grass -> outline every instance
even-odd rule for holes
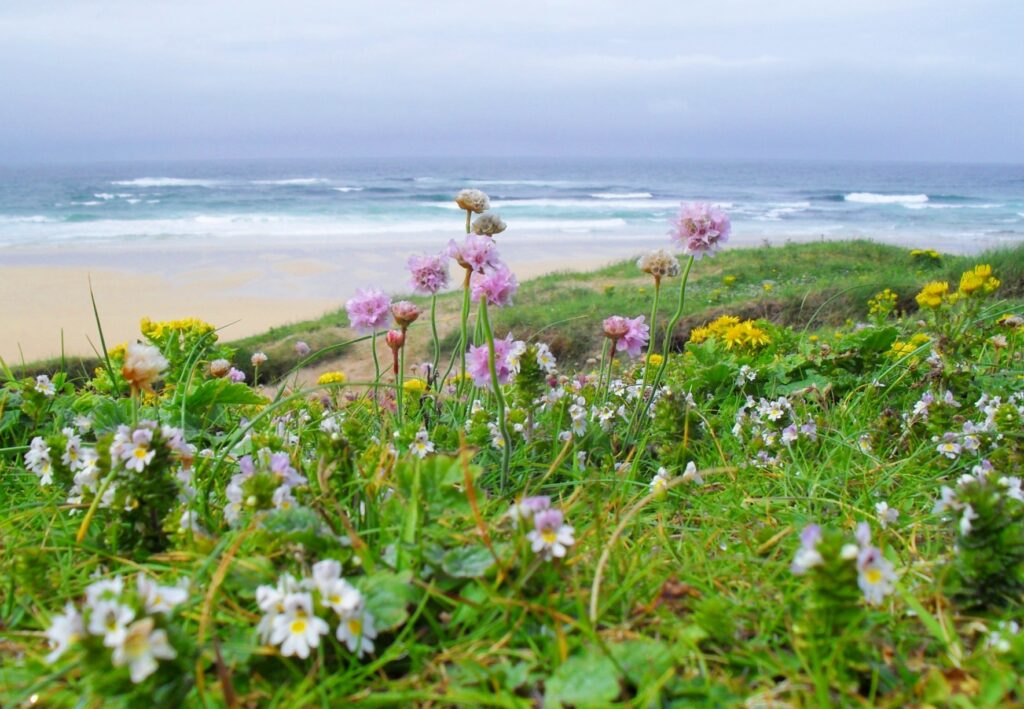
[[[998,319],[1022,308],[1024,248],[918,268],[903,249],[855,242],[727,251],[694,267],[685,314],[660,398],[641,427],[626,426],[642,364],[615,359],[616,385],[606,389],[594,376],[601,318],[650,312],[651,282],[627,262],[589,273],[554,274],[522,284],[514,307],[494,311],[497,331],[552,344],[563,378],[554,391],[528,366],[506,390],[516,431],[511,452],[511,495],[498,493],[501,452],[494,447],[495,398],[476,388],[477,409],[452,392],[406,396],[405,421],[345,395],[359,386],[310,390],[272,387],[269,402],[248,387],[209,377],[204,365],[223,353],[265,351],[282,374],[297,364],[289,353],[296,339],[322,349],[349,337],[340,313],[222,346],[196,330],[155,342],[171,363],[162,388],[136,401],[116,394],[108,373],[70,384],[51,365],[57,392],[50,398],[13,371],[0,391],[0,578],[0,704],[139,706],[329,706],[354,700],[370,706],[693,706],[778,705],[803,706],[998,706],[1021,702],[1024,641],[1005,628],[1006,648],[992,640],[1001,624],[1019,618],[1024,580],[1024,504],[983,476],[956,483],[984,459],[1002,476],[1017,476],[1024,465],[1024,331]],[[140,574],[171,584],[188,579],[189,597],[169,615],[153,615],[177,652],[137,685],[95,637],[76,644],[52,665],[41,633],[68,600],[83,608],[85,589],[97,579]],[[43,487],[24,456],[32,437],[42,436],[57,460],[67,440],[60,431],[84,413],[93,420],[82,444],[106,450],[115,425],[151,418],[181,428],[198,450],[185,488],[177,483],[178,453],[162,452],[140,476],[114,469],[122,497],[83,525],[92,496],[69,502],[70,473],[54,462],[54,483]],[[257,587],[275,585],[283,574],[307,575],[323,559],[337,560],[378,627],[374,651],[359,657],[333,634],[345,618],[320,604],[313,608],[331,627],[309,658],[287,657],[257,637]],[[564,557],[547,558],[534,550],[533,523],[508,517],[510,504],[530,495],[545,495],[575,531]],[[233,518],[230,487],[243,455],[275,450],[304,478],[287,509],[271,509],[279,478],[261,471],[241,483],[246,508]],[[984,260],[1003,282],[996,294],[968,296],[935,310],[918,311],[913,296],[926,281],[947,280],[955,292],[961,272]],[[711,340],[682,345],[691,328],[727,312],[758,319],[772,341],[762,348]],[[794,574],[801,529],[821,525],[820,563]],[[887,286],[900,294],[899,311],[868,322],[867,299]],[[962,509],[932,512],[944,484],[978,515],[965,534]],[[366,353],[363,342],[322,366],[349,369]],[[421,428],[437,450],[422,461],[408,451]],[[867,604],[860,583],[881,583],[881,603]],[[936,447],[947,433],[963,447],[950,458]],[[448,334],[458,295],[440,299]],[[968,449],[967,421],[979,425],[977,450]],[[974,404],[984,396],[1001,398],[989,413]],[[926,393],[935,397],[925,418],[916,409]],[[876,505],[883,501],[900,515],[886,521]],[[871,528],[871,543],[854,536],[862,521]],[[677,283],[666,283],[666,321]],[[427,341],[429,328],[417,324],[410,337]],[[533,385],[548,396],[546,405],[534,404]],[[121,600],[145,612],[130,589]],[[198,528],[178,525],[184,511]],[[662,468],[666,487],[651,487]],[[700,479],[684,474],[692,461]]]

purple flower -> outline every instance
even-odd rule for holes
[[[619,316],[612,316],[604,320],[603,327],[605,335],[613,340],[616,352],[625,352],[632,357],[638,357],[649,340],[649,328],[645,323],[645,316],[640,316],[632,319]]]
[[[454,259],[464,268],[479,272],[483,272],[487,268],[495,268],[499,266],[500,260],[496,245],[490,237],[473,234],[468,234],[461,245],[451,239],[447,252],[448,256]]]
[[[310,346],[304,341],[297,341],[294,346],[294,350],[298,356],[303,357],[307,356],[311,350]]]
[[[238,368],[231,367],[227,374],[229,380],[234,383],[240,383],[245,381],[246,377],[245,373],[237,369]]]
[[[727,215],[719,209],[707,203],[698,202],[683,205],[677,217],[671,221],[673,227],[669,232],[671,239],[688,254],[699,260],[704,254],[713,254],[728,239],[731,229],[731,224]]]
[[[391,302],[389,297],[381,291],[375,288],[357,289],[355,296],[348,301],[345,305],[351,327],[360,333],[370,333],[384,328],[389,324]]]
[[[544,559],[560,558],[566,556],[567,548],[575,543],[573,527],[565,524],[563,512],[558,509],[547,509],[534,514],[533,518],[535,529],[526,535],[534,552],[542,555]]]
[[[503,263],[495,268],[482,273],[478,272],[473,274],[471,282],[471,297],[474,302],[478,302],[485,297],[488,304],[501,307],[511,304],[512,297],[518,289],[518,282],[515,276]]]
[[[415,255],[409,258],[408,267],[412,277],[411,283],[416,292],[426,294],[435,294],[448,286],[449,276],[447,262],[444,254],[436,255]]]
[[[500,384],[507,384],[512,374],[518,370],[518,360],[523,348],[523,343],[514,341],[510,332],[504,339],[495,339],[494,343],[495,353],[495,366]],[[489,367],[489,348],[485,346],[470,346],[468,354],[467,370],[476,385],[480,387],[489,387],[491,383]]]
[[[823,559],[817,547],[822,537],[821,528],[814,523],[805,527],[800,536],[801,545],[791,564],[791,571],[796,575],[801,575],[813,568],[823,563]]]

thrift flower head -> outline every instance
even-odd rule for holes
[[[560,509],[548,509],[536,513],[533,518],[535,528],[527,536],[534,552],[542,555],[545,560],[565,557],[568,548],[575,543],[574,534],[574,528],[564,523],[564,515]]]
[[[355,296],[346,302],[346,309],[351,327],[361,333],[370,333],[385,328],[389,321],[391,301],[389,297],[381,291],[375,288],[358,289]]]
[[[675,256],[663,249],[659,249],[650,252],[639,258],[637,262],[637,267],[642,271],[651,275],[657,280],[667,277],[677,277],[680,273],[680,266],[678,261]]]
[[[169,365],[168,361],[164,358],[159,349],[151,345],[146,345],[138,343],[132,343],[127,346],[124,362],[122,368],[122,375],[131,386],[134,391],[152,391],[152,385],[158,380]]]
[[[294,350],[296,354],[300,357],[305,357],[310,353],[311,349],[309,345],[304,341],[297,341],[294,346]]]
[[[404,330],[416,320],[417,320],[420,314],[419,308],[413,303],[409,301],[399,301],[391,305],[391,311],[396,323]]]
[[[492,236],[499,234],[506,230],[507,226],[505,222],[496,214],[490,213],[477,218],[472,225],[472,232],[479,235]]]
[[[394,351],[401,349],[404,345],[405,341],[405,334],[400,330],[390,330],[387,334],[385,340],[388,347]]]
[[[603,324],[605,335],[614,341],[616,352],[625,352],[632,357],[640,356],[649,339],[649,328],[645,323],[645,316],[639,316],[631,319],[620,316],[613,316],[606,319]]]
[[[625,337],[629,330],[628,320],[624,317],[620,316],[610,316],[603,321],[602,325],[605,336],[615,341]]]
[[[513,296],[518,288],[518,282],[515,276],[503,263],[488,271],[474,273],[471,280],[471,297],[474,302],[478,302],[484,297],[488,304],[501,307],[511,304]]]
[[[409,257],[408,268],[412,277],[411,284],[416,292],[431,295],[435,294],[448,286],[449,276],[447,261],[444,254],[436,255],[422,255]]]
[[[226,358],[212,360],[209,366],[211,376],[218,378],[221,378],[227,376],[231,369],[231,363]]]
[[[268,357],[264,352],[258,351],[251,356],[251,363],[253,367],[257,367],[261,366],[267,362]]]
[[[714,254],[729,237],[731,230],[731,224],[727,215],[719,209],[707,203],[692,203],[682,207],[676,219],[672,220],[673,229],[669,231],[670,238],[688,254],[698,259],[707,254]]]
[[[234,383],[240,383],[245,381],[246,377],[245,373],[233,367],[231,367],[227,375],[227,378]]]
[[[495,366],[500,385],[508,383],[512,375],[518,371],[518,359],[525,348],[525,344],[520,341],[514,341],[510,332],[504,339],[494,339],[495,357]],[[467,372],[472,378],[476,386],[483,387],[491,387],[491,381],[489,367],[489,348],[485,346],[471,346],[468,353],[467,366]]]
[[[455,196],[455,201],[461,209],[475,213],[482,213],[488,210],[490,205],[488,196],[480,190],[476,189],[463,189]]]
[[[446,253],[465,269],[483,273],[485,269],[498,267],[501,261],[494,241],[488,237],[475,234],[468,234],[461,245],[451,239]]]

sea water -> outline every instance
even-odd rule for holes
[[[425,159],[179,162],[26,166],[0,166],[0,247],[69,244],[232,239],[255,245],[293,242],[378,242],[421,235],[425,246],[437,244],[440,236],[459,234],[463,222],[451,197],[462,187],[477,187],[490,194],[492,207],[516,231],[554,240],[576,239],[591,242],[632,235],[660,236],[681,202],[701,200],[718,204],[731,215],[735,234],[753,239],[872,238],[905,244],[959,244],[963,251],[1024,240],[1024,166],[842,162],[543,159],[463,159]]]

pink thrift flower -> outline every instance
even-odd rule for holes
[[[299,357],[304,357],[310,353],[311,349],[309,345],[304,341],[297,341],[294,346],[294,350]]]
[[[240,383],[245,381],[246,377],[245,373],[233,367],[232,366],[227,374],[229,380],[234,383]]]
[[[640,356],[644,347],[648,344],[649,338],[649,327],[645,323],[645,316],[641,316],[631,319],[625,318],[628,328],[627,333],[617,341],[617,351],[625,351],[632,357]]]
[[[673,228],[669,232],[671,239],[686,253],[698,259],[707,254],[713,255],[729,237],[731,226],[729,218],[723,211],[707,203],[699,202],[683,205],[677,217],[671,221]]]
[[[627,319],[621,316],[610,316],[603,321],[603,331],[606,337],[614,340],[618,340],[626,336],[629,331],[629,324]]]
[[[461,245],[454,240],[450,240],[447,252],[450,257],[454,259],[464,268],[479,272],[483,272],[487,268],[495,268],[500,264],[500,260],[496,245],[490,237],[474,234],[468,234]]]
[[[474,302],[478,302],[485,297],[488,304],[500,307],[511,304],[512,297],[518,289],[518,282],[515,275],[502,263],[496,268],[480,273],[474,273],[471,282],[471,297]]]
[[[412,277],[411,283],[416,292],[424,294],[435,294],[448,286],[449,276],[447,261],[444,254],[436,255],[415,255],[409,258],[408,267]]]
[[[391,301],[389,297],[381,291],[375,288],[357,289],[356,295],[347,302],[346,307],[351,327],[360,333],[369,333],[385,328],[389,321]]]
[[[498,378],[500,384],[507,384],[511,378],[512,374],[518,371],[518,359],[522,352],[523,343],[514,341],[510,332],[504,339],[495,339],[494,343],[495,351],[495,367]],[[491,387],[489,364],[489,351],[486,345],[481,346],[470,346],[467,361],[467,370],[476,385],[480,387]]]
[[[419,308],[413,303],[409,301],[399,301],[391,305],[391,311],[397,324],[404,330],[416,320],[420,314]]]

